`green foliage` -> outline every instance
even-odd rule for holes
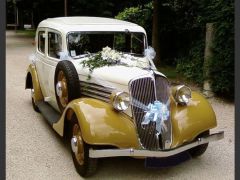
[[[102,58],[101,52],[97,52],[99,53],[96,53],[96,55],[92,56],[88,59],[82,61],[81,64],[83,64],[83,67],[88,67],[90,72],[91,73],[92,73],[94,69],[101,67],[112,65],[112,62],[106,60]]]
[[[17,30],[17,32],[15,33],[23,34],[27,36],[28,37],[34,38],[36,33],[36,31],[34,30]]]
[[[214,18],[216,22],[215,25],[215,37],[213,45],[213,49],[214,55],[212,62],[210,65],[210,78],[211,76],[213,90],[217,93],[219,93],[233,97],[234,95],[234,22],[234,5],[233,1],[228,1],[220,0],[215,4],[214,8],[218,9],[218,12]]]
[[[165,65],[177,65],[177,71],[182,74],[187,78],[197,83],[201,84],[206,77],[203,77],[204,71],[203,63],[204,59],[205,37],[206,32],[205,28],[207,23],[214,23],[215,31],[215,37],[212,48],[213,54],[211,62],[208,66],[212,86],[214,93],[226,93],[230,96],[234,94],[234,27],[233,23],[234,13],[234,5],[233,0],[214,0],[210,1],[206,0],[163,0],[160,7],[159,13],[160,25],[159,30],[161,33],[160,37],[161,55],[161,59]],[[152,3],[149,3],[144,6],[140,6],[127,8],[116,16],[116,18],[136,23],[144,27],[148,34],[149,43],[151,38],[152,20]]]
[[[158,70],[159,71],[165,75],[170,79],[171,79],[175,80],[179,78],[179,74],[177,72],[175,67],[169,66],[162,66],[164,67],[159,67]]]
[[[116,16],[115,17],[116,19],[123,20],[135,23],[143,27],[147,30],[147,33],[148,37],[151,37],[152,21],[152,17],[153,7],[152,2],[147,4],[146,5],[134,7],[126,8]]]
[[[203,80],[203,64],[204,58],[203,60],[204,54],[204,42],[202,39],[201,41],[197,41],[190,50],[188,56],[184,57],[178,59],[178,63],[176,68],[178,73],[183,74],[184,77],[199,84],[202,84]]]
[[[140,6],[127,8],[123,11],[121,12],[116,16],[114,17],[117,19],[129,21],[141,25],[139,26],[143,26],[143,27],[147,25],[147,21],[151,20],[153,8],[152,3],[149,3],[143,6]]]
[[[88,80],[91,79],[91,75],[94,69],[106,66],[108,66],[112,65],[112,62],[105,60],[102,58],[101,52],[96,53],[94,56],[92,56],[88,59],[82,61],[81,64],[83,64],[83,67],[88,67],[90,72],[88,75]]]
[[[217,0],[209,1],[205,0],[191,1],[173,0],[171,2],[171,6],[175,11],[177,16],[181,17],[179,21],[177,19],[175,27],[181,32],[189,32],[189,36],[185,36],[186,39],[190,38],[194,43],[189,49],[189,53],[185,53],[181,50],[177,58],[177,70],[185,76],[190,79],[198,83],[202,83],[205,78],[208,77],[203,77],[203,73],[204,67],[203,68],[204,48],[204,41],[197,43],[201,40],[205,40],[205,29],[206,23],[213,22],[215,31],[214,35],[214,39],[212,47],[213,55],[211,62],[208,66],[209,70],[209,76],[211,80],[212,89],[215,93],[219,93],[224,94],[227,96],[234,96],[234,27],[233,22],[234,14],[234,5],[233,0]],[[199,34],[191,35],[196,29]],[[187,45],[182,43],[186,50],[188,48]]]

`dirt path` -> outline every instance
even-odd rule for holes
[[[41,115],[33,111],[30,99],[30,91],[24,90],[26,69],[29,63],[28,56],[33,52],[33,46],[31,45],[32,39],[21,35],[17,35],[13,32],[6,32],[6,67],[7,77],[6,81],[7,85],[6,89],[7,93],[6,115],[7,117],[6,121],[7,143],[6,147],[7,165],[7,179],[12,180],[67,180],[82,179],[75,170],[72,161],[70,153],[65,144],[50,127]],[[162,169],[148,169],[144,168],[144,161],[128,158],[114,158],[104,159],[100,161],[98,170],[95,176],[89,179],[164,179],[203,180],[207,179],[226,180],[234,179],[234,105],[218,99],[211,99],[210,101],[216,113],[218,121],[218,127],[212,131],[225,130],[225,139],[218,142],[211,143],[207,151],[202,157],[188,161],[174,167]]]

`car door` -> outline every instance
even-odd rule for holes
[[[44,97],[47,97],[46,87],[45,78],[45,73],[44,75],[45,68],[46,50],[47,50],[46,47],[47,43],[46,38],[46,29],[44,28],[39,28],[37,31],[37,35],[35,40],[37,44],[36,47],[35,59],[36,61],[36,68],[40,85],[41,87],[42,93]]]
[[[58,110],[58,107],[55,95],[55,87],[54,80],[56,67],[58,63],[60,60],[60,52],[62,52],[63,46],[63,40],[62,35],[59,31],[52,29],[47,29],[47,46],[46,57],[44,73],[45,73],[44,78],[47,78],[45,79],[46,89],[46,93],[48,97],[47,101],[50,104],[56,109]]]

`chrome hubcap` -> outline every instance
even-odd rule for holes
[[[67,81],[65,75],[63,71],[60,71],[57,78],[56,89],[56,94],[57,94],[60,105],[60,109],[61,111],[67,106],[68,102],[68,96]]]
[[[61,81],[58,81],[57,85],[56,83],[56,91],[58,96],[61,97],[62,97],[62,85]]]
[[[78,141],[76,136],[73,136],[71,140],[71,146],[72,150],[76,155],[78,151]]]
[[[73,127],[73,134],[71,140],[71,145],[72,151],[75,155],[75,157],[79,164],[82,165],[84,164],[84,146],[81,134],[80,127],[76,123]]]

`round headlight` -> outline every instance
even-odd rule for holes
[[[129,98],[129,94],[125,92],[118,92],[113,94],[111,99],[113,107],[117,110],[119,111],[123,111],[128,109],[130,103]]]
[[[191,99],[191,89],[188,87],[184,85],[179,85],[181,86],[177,86],[175,90],[174,97],[177,102],[183,105],[188,104],[190,99]]]

